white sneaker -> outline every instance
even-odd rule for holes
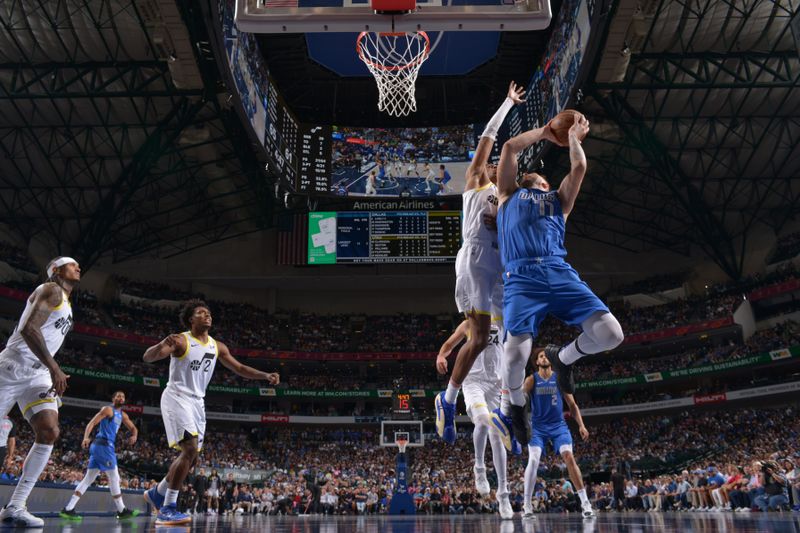
[[[480,495],[485,497],[490,494],[491,490],[488,480],[486,476],[486,467],[475,467],[473,468],[475,479],[475,484],[476,488]]]
[[[594,510],[590,507],[582,509],[582,515],[584,519],[595,518],[596,514]]]
[[[44,528],[44,520],[34,516],[28,512],[26,508],[7,506],[0,512],[0,521],[5,525],[19,526],[33,528]]]
[[[498,495],[497,499],[499,504],[499,513],[502,519],[505,520],[513,519],[514,513],[507,493],[502,495]]]
[[[523,514],[522,519],[525,520],[532,520],[536,518],[534,514],[532,506],[524,506],[523,509]]]

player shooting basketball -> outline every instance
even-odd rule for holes
[[[564,236],[566,220],[573,208],[587,168],[586,157],[580,142],[589,132],[589,122],[584,116],[573,111],[573,123],[569,128],[566,143],[560,140],[552,128],[553,123],[564,120],[558,116],[546,126],[528,131],[511,139],[504,144],[498,166],[497,181],[500,205],[497,219],[498,237],[504,270],[504,323],[507,333],[504,349],[503,380],[509,391],[510,404],[503,404],[494,415],[495,424],[512,431],[519,443],[528,442],[530,438],[530,423],[525,414],[525,398],[523,387],[526,366],[539,325],[548,313],[571,325],[580,326],[582,331],[578,338],[564,347],[549,345],[543,350],[557,376],[560,392],[574,394],[572,366],[581,357],[613,349],[623,341],[623,334],[620,324],[603,303],[565,260]],[[517,157],[521,151],[542,139],[569,147],[571,168],[557,190],[552,190],[547,180],[536,172],[527,174],[522,178],[527,187],[517,185],[518,166]]]
[[[467,323],[467,342],[459,349],[447,389],[436,396],[435,403],[437,434],[450,444],[454,443],[456,436],[454,419],[456,402],[459,391],[475,360],[488,344],[490,335],[492,295],[500,281],[502,267],[498,251],[497,234],[486,226],[485,217],[496,217],[497,208],[496,167],[487,164],[499,129],[508,113],[514,105],[523,102],[524,90],[511,81],[506,99],[486,126],[465,177],[465,189],[463,195],[462,244],[456,259],[456,283],[455,298],[459,312],[464,313]]]

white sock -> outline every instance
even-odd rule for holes
[[[445,394],[445,401],[451,404],[455,404],[461,387],[460,385],[455,385],[451,380],[448,384]]]
[[[65,509],[69,511],[74,509],[80,498],[93,483],[99,474],[99,469],[88,469],[83,479],[76,488],[72,496]]]
[[[157,486],[157,492],[162,496],[166,495],[169,485],[166,477],[161,480]]]
[[[119,512],[123,511],[125,507],[121,492],[120,483],[120,478],[118,470],[116,468],[106,472],[108,479],[110,492],[115,505],[118,511]]]
[[[510,399],[510,395],[508,389],[503,389],[501,392],[500,409],[502,413],[506,416],[511,416],[511,412],[510,408],[511,404]]]
[[[494,431],[489,431],[488,437],[490,442],[492,453],[493,461],[498,483],[497,494],[501,495],[508,493],[507,482],[507,459],[506,450],[498,433]]]
[[[478,422],[475,426],[473,433],[473,440],[475,456],[475,466],[479,468],[485,467],[485,452],[489,430],[489,428],[484,422]]]
[[[29,452],[24,463],[21,477],[13,493],[8,505],[14,507],[21,508],[25,507],[27,499],[34,486],[47,464],[53,449],[53,445],[46,444],[34,443]]]
[[[74,509],[78,502],[81,496],[79,496],[73,493],[68,503],[65,507],[65,510],[70,511]]]
[[[167,489],[165,497],[164,505],[167,506],[172,504],[176,504],[179,492],[179,490]]]
[[[525,334],[516,336],[508,334],[506,340],[503,353],[505,364],[500,366],[503,373],[503,381],[507,386],[509,393],[509,399],[511,404],[521,406],[525,404],[525,396],[522,387],[525,377],[525,369],[532,347],[532,338],[530,334]]]
[[[532,504],[532,499],[534,492],[535,484],[538,472],[538,467],[542,451],[540,447],[536,447],[528,446],[528,461],[524,475],[524,505],[529,508]]]
[[[577,493],[580,499],[582,506],[584,509],[591,508],[591,505],[589,501],[587,496],[586,489],[584,488],[578,491],[577,492]]]
[[[579,344],[583,347],[582,338],[586,336],[582,333],[579,337],[560,350],[559,354],[559,358],[564,364],[569,365],[573,364],[581,358],[590,354],[586,353],[581,353],[582,348],[579,348]]]

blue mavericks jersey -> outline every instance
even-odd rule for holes
[[[531,398],[531,407],[532,423],[533,427],[536,432],[545,432],[559,427],[565,424],[562,401],[562,395],[556,380],[556,375],[554,372],[547,381],[541,377],[538,372],[533,375],[535,384]]]
[[[113,417],[109,418],[105,418],[100,422],[98,430],[96,434],[96,438],[103,438],[107,440],[109,444],[113,445],[115,442],[117,433],[122,423],[122,411],[119,409],[114,409],[112,406],[113,413]]]
[[[508,268],[512,268],[511,262],[541,257],[565,257],[567,253],[564,246],[565,220],[557,191],[546,192],[536,189],[519,188],[513,195],[500,206],[497,219],[499,247],[503,264]]]

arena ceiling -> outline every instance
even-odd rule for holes
[[[58,0],[48,1],[3,2],[0,14],[0,219],[28,240],[41,232],[65,252],[77,256],[87,267],[108,252],[114,261],[152,251],[166,256],[264,227],[269,220],[271,200],[266,194],[254,151],[240,150],[248,139],[234,112],[226,106],[227,90],[221,85],[200,12],[187,1],[178,4],[171,0]]]
[[[800,211],[800,60],[799,55],[800,23],[797,0],[650,0],[646,2],[623,0],[617,4],[609,26],[603,54],[595,66],[590,82],[584,87],[582,109],[590,118],[593,127],[585,147],[590,160],[589,176],[570,222],[571,233],[637,252],[663,248],[687,255],[691,246],[700,246],[727,274],[735,278],[741,276],[750,229],[761,222],[778,231]],[[568,166],[568,153],[551,151],[544,170],[562,174]]]
[[[4,3],[0,13],[0,218],[27,239],[42,233],[89,265],[107,253],[116,261],[147,253],[167,256],[269,226],[274,202],[254,150],[240,149],[250,143],[238,116],[231,110],[197,3],[186,0],[56,0]],[[800,210],[800,89],[798,46],[790,24],[798,25],[798,0],[654,0],[646,2],[620,0],[608,20],[606,41],[583,92],[581,108],[592,120],[593,130],[585,146],[590,158],[590,175],[570,225],[570,233],[637,252],[666,248],[683,255],[698,245],[732,277],[741,274],[748,231],[760,222],[778,230]],[[439,123],[482,121],[488,112],[484,104],[505,90],[509,76],[530,76],[532,35],[508,34],[500,40],[497,59],[478,68],[468,79],[442,77],[420,82],[420,97],[441,99]],[[337,80],[305,57],[295,36],[270,37],[267,58],[289,104],[303,119],[316,106],[325,122],[339,122],[343,113],[367,120],[362,100],[346,100],[350,80]],[[565,150],[550,150],[545,159],[545,173],[558,177],[568,166]],[[286,89],[293,75],[311,81],[303,92]]]

